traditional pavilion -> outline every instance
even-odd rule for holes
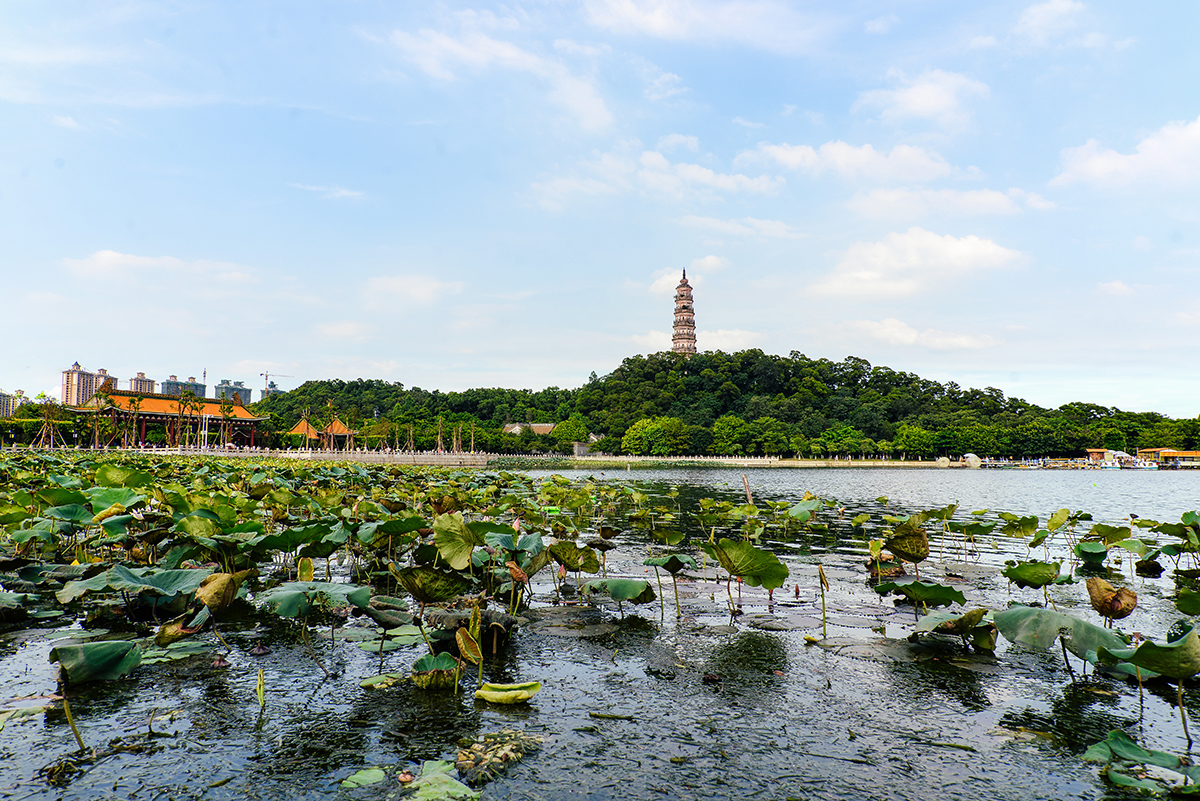
[[[291,435],[299,435],[304,437],[306,444],[315,440],[319,441],[321,438],[321,433],[309,423],[308,418],[304,417],[286,434]]]
[[[71,409],[80,413],[110,416],[115,425],[114,431],[134,430],[137,443],[145,443],[147,424],[164,424],[168,445],[175,448],[181,444],[181,435],[199,445],[217,444],[224,441],[234,445],[254,447],[256,443],[256,425],[269,418],[255,416],[235,398],[228,400],[197,398],[117,390],[108,382],[105,387],[83,404]]]
[[[332,420],[325,428],[320,431],[321,443],[322,448],[328,450],[346,450],[354,448],[354,437],[356,432],[345,426],[335,414]]]

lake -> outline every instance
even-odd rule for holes
[[[1182,472],[781,469],[608,471],[607,479],[635,482],[655,503],[681,513],[685,542],[668,549],[646,531],[624,525],[606,559],[610,574],[659,580],[642,562],[650,552],[690,551],[706,536],[691,516],[702,496],[744,502],[743,472],[757,500],[798,500],[806,490],[837,502],[825,515],[829,531],[768,532],[762,540],[789,566],[790,578],[772,594],[726,581],[711,562],[680,580],[682,616],[676,617],[670,576],[661,576],[664,602],[626,608],[561,604],[548,569],[535,576],[529,610],[508,651],[487,662],[483,678],[495,682],[541,681],[545,687],[528,706],[501,707],[475,702],[468,688],[457,694],[423,692],[405,683],[387,691],[363,690],[358,682],[383,670],[404,671],[425,647],[412,645],[378,657],[347,643],[348,633],[373,626],[361,618],[348,620],[335,648],[320,638],[316,647],[335,675],[327,680],[298,645],[294,624],[231,620],[221,625],[232,648],[227,669],[211,666],[211,657],[139,670],[129,680],[72,689],[73,712],[89,745],[144,733],[152,716],[158,750],[112,756],[56,789],[35,778],[38,769],[75,746],[61,711],[0,730],[0,798],[397,799],[401,789],[394,781],[347,792],[337,783],[363,767],[416,770],[422,760],[453,758],[459,739],[510,728],[543,738],[542,748],[483,789],[485,799],[1030,799],[1101,798],[1109,792],[1081,752],[1116,728],[1126,730],[1151,747],[1181,753],[1185,747],[1170,685],[1150,682],[1142,699],[1135,684],[1095,674],[1075,658],[1070,675],[1059,650],[1035,651],[1000,640],[994,654],[974,652],[950,637],[908,642],[917,611],[876,594],[866,580],[865,540],[880,534],[884,517],[958,502],[961,517],[981,509],[1045,516],[1064,505],[1116,524],[1131,513],[1168,521],[1199,505],[1200,474]],[[1042,591],[1014,588],[999,573],[1005,559],[1026,557],[1021,541],[992,535],[969,548],[934,534],[934,555],[921,566],[921,576],[960,588],[970,607],[1004,608],[1011,602],[1042,603]],[[9,697],[50,691],[57,668],[47,661],[49,630],[25,629],[0,635],[0,667]],[[1175,618],[1173,580],[1135,577],[1124,560],[1112,560],[1110,578],[1137,591],[1140,609],[1121,624],[1160,637]],[[1049,590],[1057,609],[1098,623],[1082,583]],[[825,601],[828,635],[820,644],[822,608],[818,564],[831,582]],[[255,690],[258,669],[264,672],[267,706],[260,716]],[[1190,712],[1200,709],[1200,695],[1190,683],[1184,699]],[[862,512],[872,517],[866,528],[852,528],[847,519]],[[1068,555],[1061,537],[1048,546],[1055,559]],[[349,578],[345,564],[331,566],[334,577]],[[251,652],[260,643],[272,649],[265,657]],[[567,472],[576,481],[601,473]],[[728,613],[727,586],[738,614]]]

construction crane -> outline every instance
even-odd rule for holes
[[[265,371],[260,373],[260,376],[264,377],[264,394],[270,387],[270,377],[273,375],[277,377],[295,377],[293,376],[275,373],[270,373]]]

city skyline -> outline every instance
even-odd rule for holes
[[[188,373],[241,377],[251,387],[268,371],[290,390],[304,380],[377,378],[430,389],[577,387],[631,355],[672,349],[672,294],[684,268],[700,305],[697,348],[861,359],[939,381],[999,390],[1048,408],[1075,401],[1195,418],[1200,382],[1186,367],[1200,332],[1200,91],[1185,79],[1200,59],[1190,41],[1200,9],[1189,5],[1136,7],[1110,2],[793,4],[774,0],[586,0],[576,3],[386,4],[204,7],[102,2],[83,9],[17,1],[0,36],[0,102],[5,108],[0,216],[4,220],[6,312],[23,348],[0,359],[0,387],[58,395],[62,368],[76,360],[123,378]]]

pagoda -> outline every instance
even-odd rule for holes
[[[689,284],[684,270],[681,280],[676,289],[675,298],[674,331],[672,339],[672,351],[689,355],[697,353],[692,295],[692,288]]]

